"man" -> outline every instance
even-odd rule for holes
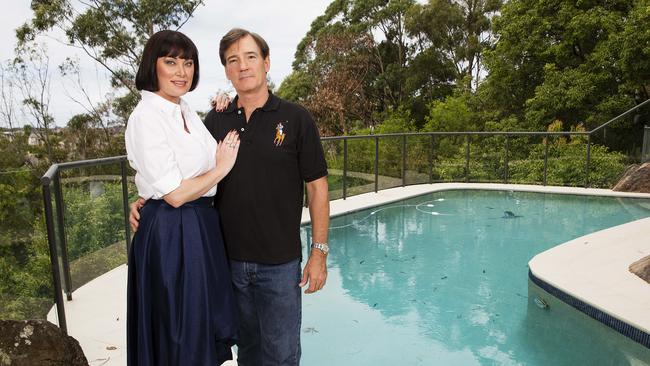
[[[221,39],[219,54],[227,76],[237,92],[237,96],[222,114],[212,110],[205,119],[205,125],[217,141],[221,141],[230,130],[238,130],[241,142],[239,153],[233,170],[218,186],[215,203],[220,213],[225,242],[230,260],[233,284],[238,305],[240,326],[238,349],[238,363],[242,366],[281,365],[299,365],[300,353],[301,298],[300,287],[307,286],[305,293],[313,293],[323,288],[327,277],[326,259],[328,250],[327,242],[329,219],[329,206],[326,163],[314,121],[304,108],[276,97],[268,91],[267,76],[270,66],[269,47],[259,35],[242,29],[232,29]],[[301,276],[300,270],[301,250],[299,231],[302,208],[303,183],[307,190],[312,227],[312,242],[310,255]],[[137,217],[137,204],[131,210],[132,220]]]

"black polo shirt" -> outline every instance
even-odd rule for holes
[[[300,226],[303,197],[303,182],[309,182],[327,175],[327,167],[317,128],[310,114],[302,107],[269,94],[269,98],[263,107],[254,110],[247,123],[243,108],[237,108],[237,97],[224,112],[218,113],[213,110],[205,117],[205,125],[217,141],[221,141],[231,129],[238,130],[241,141],[238,157],[232,171],[219,183],[215,203],[220,213],[223,234],[230,259],[268,264],[284,263],[301,257]]]

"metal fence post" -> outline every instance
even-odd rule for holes
[[[54,189],[56,209],[58,229],[59,238],[59,242],[61,246],[61,259],[63,267],[63,279],[66,296],[68,301],[72,300],[72,290],[70,270],[68,253],[67,238],[65,232],[64,210],[60,175],[60,171],[57,171],[54,177]]]
[[[50,178],[44,178],[42,181],[43,185],[44,209],[47,233],[49,252],[50,250],[50,259],[54,289],[54,297],[57,309],[57,314],[59,326],[62,331],[67,335],[67,325],[64,306],[58,257],[58,254],[56,244],[56,238],[53,219],[53,211],[51,199],[50,182]]]
[[[403,188],[406,184],[406,154],[407,156],[406,147],[406,134],[402,134],[402,161],[401,168],[402,182],[402,186]]]
[[[641,163],[645,163],[646,161],[650,160],[650,127],[646,126],[644,126],[644,131],[642,148],[641,159]]]
[[[347,138],[344,137],[343,141],[344,143],[344,161],[343,170],[342,183],[343,199],[345,200],[347,197],[347,176],[348,154],[348,145]]]
[[[547,184],[547,179],[548,159],[548,150],[549,140],[549,136],[547,133],[545,136],[545,143],[544,162],[544,168],[543,185],[546,186]]]
[[[123,202],[124,220],[125,236],[125,240],[127,255],[127,259],[129,254],[130,246],[130,241],[131,237],[129,221],[129,213],[128,192],[126,168],[126,161],[120,161],[121,179],[122,190]]]
[[[587,136],[587,146],[586,157],[585,178],[585,188],[588,188],[590,183],[589,179],[590,167],[590,155],[591,139],[591,135],[590,132]]]
[[[376,194],[378,191],[378,180],[379,176],[378,172],[379,158],[379,137],[375,136],[375,158],[374,167],[375,182],[374,190]]]
[[[506,135],[505,154],[505,158],[504,177],[504,181],[506,185],[508,182],[508,175],[509,155],[509,135]]]
[[[434,151],[433,153],[434,148],[435,138],[433,134],[431,136],[431,143],[429,151],[429,183],[432,184],[433,182],[433,163]]]
[[[465,182],[468,183],[469,181],[469,170],[470,150],[470,135],[466,133],[466,157],[465,176]]]

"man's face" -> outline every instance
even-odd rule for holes
[[[270,62],[269,57],[262,58],[261,51],[257,44],[251,36],[247,35],[231,45],[225,52],[226,65],[225,66],[226,76],[232,83],[238,94],[258,92],[267,88],[266,75],[270,67]]]

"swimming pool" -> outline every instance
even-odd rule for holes
[[[535,254],[582,235],[649,216],[650,211],[637,204],[648,200],[501,191],[454,190],[433,193],[335,218],[331,221],[330,240],[330,272],[326,288],[317,295],[303,296],[303,365],[553,365],[650,365],[650,350],[628,339],[559,301],[551,303],[552,312],[538,308],[529,294],[528,262]],[[307,225],[303,230],[303,242],[307,241],[310,229]]]

